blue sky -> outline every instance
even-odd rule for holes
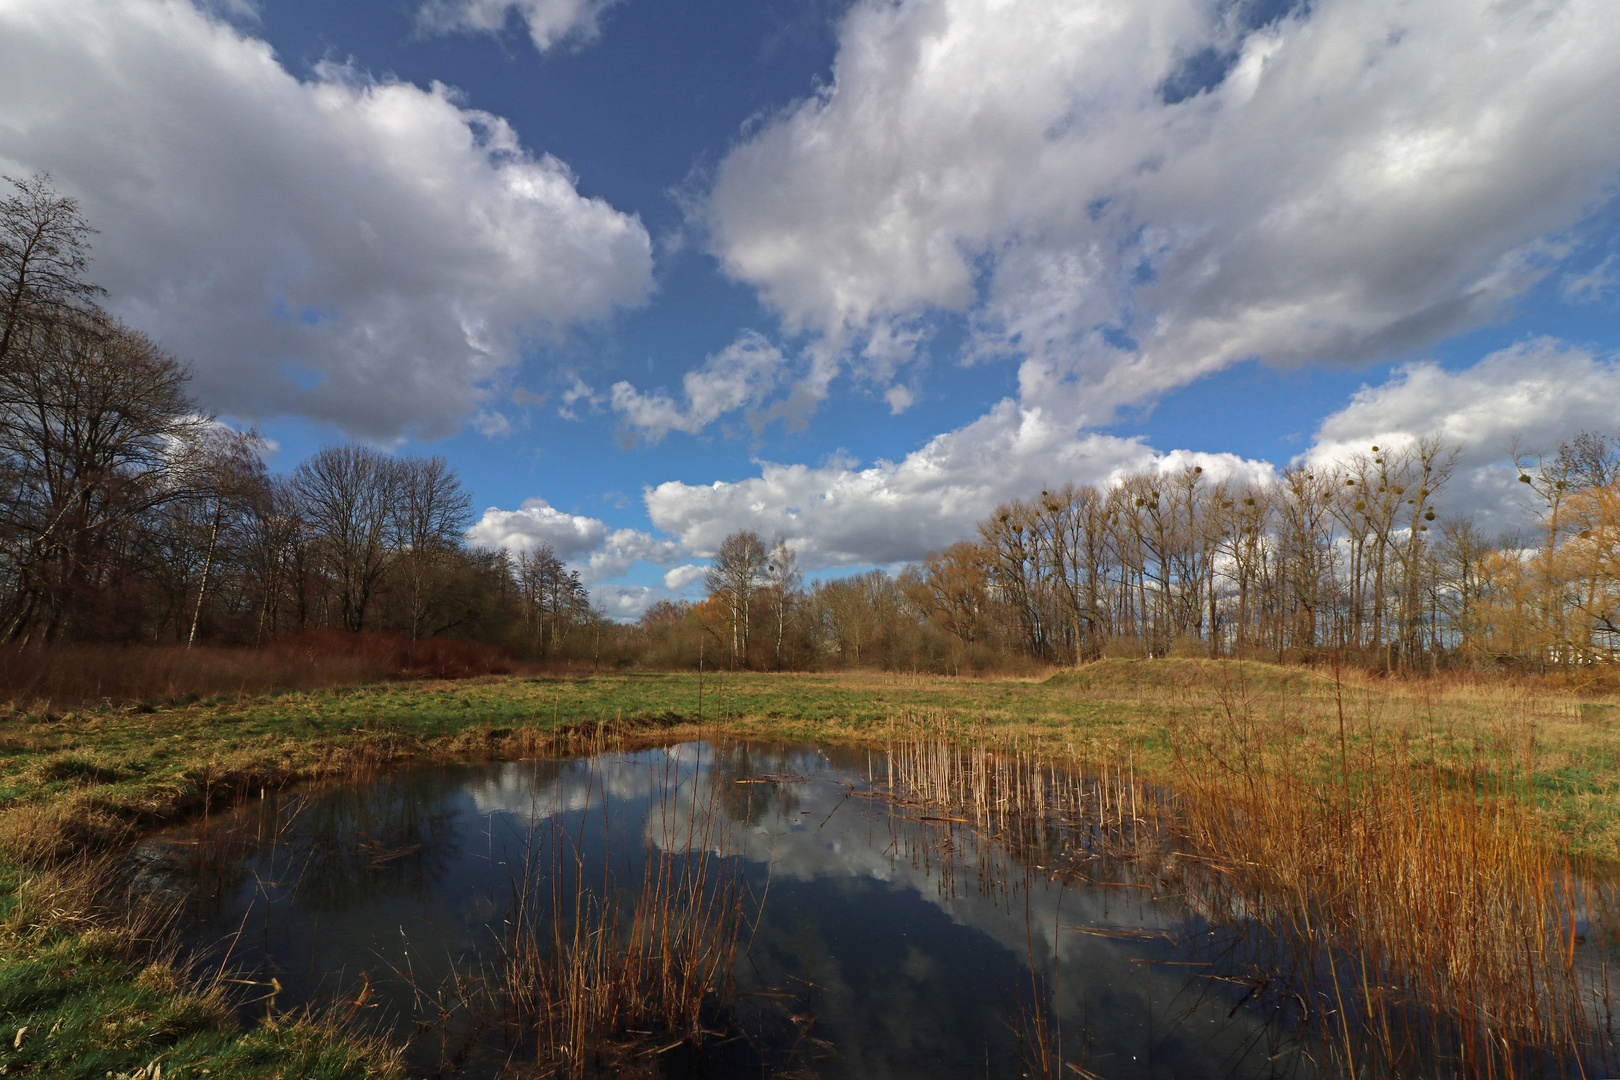
[[[1203,461],[1217,474],[1264,483],[1277,467],[1437,431],[1464,448],[1450,506],[1498,529],[1514,524],[1500,475],[1509,442],[1549,446],[1579,430],[1620,430],[1620,242],[1613,194],[1620,169],[1620,37],[1602,0],[1258,3],[1241,0],[326,0],[0,0],[0,172],[49,172],[99,226],[95,272],[115,310],[192,364],[203,405],[276,441],[275,468],[344,436],[448,457],[475,495],[477,543],[552,544],[581,567],[598,597],[622,618],[667,595],[693,595],[694,567],[735,527],[789,540],[814,573],[894,563],[965,536],[994,503],[1066,481],[1104,483],[1122,471]]]

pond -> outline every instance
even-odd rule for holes
[[[1360,1033],[1375,1019],[1331,991],[1336,975],[1353,978],[1353,958],[1300,954],[1194,858],[1157,837],[1147,844],[1149,789],[1048,770],[1028,780],[1030,806],[972,789],[959,768],[928,779],[920,754],[740,742],[679,744],[514,762],[418,765],[363,783],[259,795],[234,811],[147,839],[131,856],[136,889],[181,903],[185,941],[229,984],[246,1020],[306,1009],[404,1044],[409,1076],[517,1077],[547,1075],[891,1077],[1301,1077],[1344,1074],[1355,1059],[1467,1073],[1443,1038],[1406,1039],[1396,1054],[1386,1028],[1368,1050]],[[1536,1048],[1518,1060],[1549,1076],[1598,1069],[1608,1048],[1595,944],[1582,957],[1581,991],[1593,1002],[1577,1045]],[[1414,1004],[1394,1010],[1428,1036],[1454,1025]]]

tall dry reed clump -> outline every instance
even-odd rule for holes
[[[678,766],[666,758],[654,785],[658,822],[649,823],[639,881],[616,881],[606,852],[602,880],[596,889],[585,879],[584,835],[570,836],[553,815],[530,846],[531,857],[516,885],[513,915],[503,942],[503,984],[519,1027],[536,1038],[536,1075],[578,1077],[615,1071],[631,1060],[651,1058],[684,1045],[697,1047],[723,1023],[735,989],[734,972],[744,920],[745,885],[728,853],[733,849],[728,820],[712,784],[704,796],[679,798]]]
[[[1396,1072],[1437,1049],[1466,1075],[1510,1076],[1578,1062],[1595,1041],[1594,1021],[1609,1010],[1607,972],[1581,965],[1578,945],[1605,896],[1591,873],[1549,846],[1537,824],[1529,782],[1533,725],[1510,714],[1499,719],[1486,744],[1447,758],[1412,731],[1390,731],[1347,713],[1340,699],[1338,760],[1308,760],[1286,717],[1255,710],[1249,702],[1230,702],[1204,728],[1179,731],[1175,788],[1176,826],[1193,850],[1212,859],[1231,883],[1230,901],[1297,950],[1313,996],[1331,1008],[1345,1068]]]
[[[1581,947],[1613,893],[1542,840],[1524,778],[1532,733],[1527,723],[1504,719],[1489,747],[1445,759],[1412,735],[1357,725],[1348,715],[1336,759],[1313,757],[1286,711],[1231,700],[1204,724],[1178,727],[1171,784],[1139,781],[1128,759],[1086,763],[1056,760],[1035,749],[989,750],[943,722],[927,737],[891,745],[887,781],[890,798],[940,809],[1050,869],[1064,865],[1081,881],[1099,854],[1115,867],[1112,879],[1176,898],[1206,923],[1231,927],[1242,944],[1208,960],[1216,978],[1231,978],[1234,958],[1259,970],[1243,973],[1257,990],[1265,988],[1302,1031],[1314,1031],[1332,1073],[1348,1076],[1580,1076],[1610,1058],[1609,983],[1602,961]],[[1038,1073],[1061,1073],[1061,1046],[1041,1040]]]

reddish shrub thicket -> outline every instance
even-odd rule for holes
[[[107,701],[169,701],[195,697],[326,687],[393,679],[456,679],[511,672],[511,661],[502,649],[477,643],[444,639],[411,641],[399,635],[322,630],[283,637],[260,648],[185,647],[176,645],[62,644],[0,647],[0,705],[8,701],[12,710],[63,709]]]
[[[377,672],[377,678],[436,678],[451,679],[510,673],[512,666],[508,652],[495,646],[453,639],[429,638],[413,642],[400,635],[381,633],[356,634],[335,630],[315,630],[279,638],[266,647],[267,652],[317,661],[323,657],[348,657]]]

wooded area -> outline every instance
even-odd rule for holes
[[[1486,539],[1468,519],[1438,513],[1459,449],[1432,438],[1287,470],[1272,484],[1240,484],[1208,477],[1199,466],[1129,475],[1104,489],[1066,484],[999,507],[968,540],[935,552],[896,575],[876,570],[806,586],[791,545],[736,531],[711,560],[704,602],[658,602],[634,625],[613,624],[594,608],[579,575],[546,546],[513,554],[468,546],[469,497],[443,458],[394,455],[354,444],[327,446],[283,477],[266,470],[260,437],[216,423],[187,394],[187,370],[156,343],[106,313],[86,275],[91,229],[74,203],[37,178],[15,182],[0,211],[0,643],[18,646],[60,641],[255,646],[314,629],[393,633],[413,642],[443,636],[497,645],[520,656],[655,667],[715,666],[766,669],[871,666],[950,672],[1073,663],[1103,656],[1226,656],[1340,660],[1377,668],[1419,671],[1449,667],[1584,670],[1613,663],[1620,647],[1620,459],[1610,438],[1583,432],[1549,454],[1514,454],[1527,512],[1525,534]]]
[[[1199,466],[1129,475],[1107,488],[1066,485],[1002,505],[978,526],[978,539],[951,545],[892,577],[881,571],[796,588],[791,553],[780,546],[769,560],[751,533],[729,538],[709,578],[710,600],[698,605],[660,605],[642,623],[650,654],[665,663],[689,663],[703,640],[722,663],[759,667],[842,664],[952,671],[1029,664],[1070,664],[1100,657],[1190,656],[1339,661],[1381,669],[1420,671],[1451,667],[1568,670],[1613,664],[1620,646],[1620,457],[1612,440],[1587,432],[1546,455],[1515,455],[1531,530],[1487,541],[1467,518],[1443,518],[1435,507],[1451,475],[1457,449],[1435,439],[1369,450],[1327,465],[1290,467],[1271,485],[1210,480]]]
[[[539,657],[563,654],[585,629],[600,623],[576,574],[545,548],[514,558],[465,545],[469,498],[443,458],[396,456],[358,445],[327,446],[284,477],[268,473],[257,434],[234,431],[208,417],[187,394],[187,370],[156,343],[99,308],[100,291],[85,281],[90,229],[74,203],[37,178],[18,182],[0,208],[0,477],[0,643],[91,641],[251,645],[315,628],[392,632],[413,640],[442,635],[496,643]]]

